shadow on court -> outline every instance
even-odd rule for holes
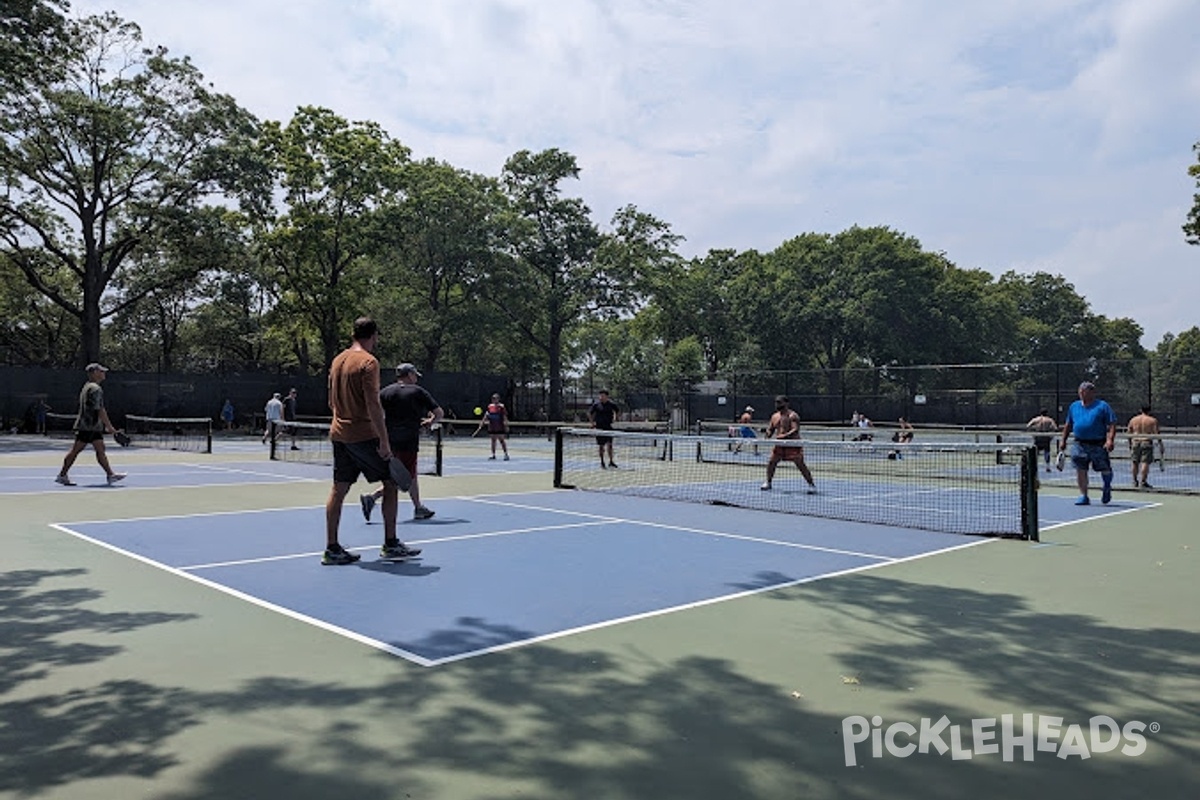
[[[78,783],[79,797],[110,779],[139,779],[118,785],[164,800],[228,797],[350,798],[515,797],[550,800],[572,797],[645,798],[845,798],[918,797],[946,800],[1026,797],[1194,797],[1197,774],[1192,758],[1200,730],[1195,702],[1167,708],[1155,700],[1157,689],[1175,681],[1194,681],[1200,637],[1179,631],[1120,628],[1080,614],[1046,613],[1011,594],[925,586],[873,575],[786,589],[758,599],[759,636],[792,664],[788,685],[751,677],[731,660],[693,653],[670,656],[653,635],[626,650],[523,648],[437,670],[395,669],[396,659],[378,654],[373,678],[356,682],[323,672],[337,661],[309,651],[290,677],[253,667],[253,654],[268,643],[232,638],[228,648],[239,655],[222,676],[206,676],[222,689],[131,677],[97,681],[86,690],[44,695],[38,683],[52,674],[98,666],[168,627],[193,624],[192,615],[93,611],[103,594],[85,587],[86,570],[12,572],[0,578],[0,641],[6,667],[0,700],[0,791],[33,798]],[[981,714],[937,682],[946,674],[965,674],[985,685],[996,713],[1053,713],[1083,724],[1091,715],[1141,708],[1163,725],[1144,758],[1100,757],[1064,760],[1040,752],[1033,763],[1003,763],[997,755],[954,762],[947,756],[870,759],[860,744],[861,768],[846,768],[840,729],[843,715],[880,713],[894,720],[946,715],[961,723]],[[811,630],[795,623],[809,614],[871,636],[849,638],[836,655],[845,671],[863,676],[863,693],[816,669]],[[729,604],[704,609],[714,639],[725,638],[733,609]],[[221,745],[216,756],[196,758],[195,736],[206,727]],[[803,686],[810,699],[790,697],[793,686]]]

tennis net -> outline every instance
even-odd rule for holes
[[[270,422],[269,440],[271,460],[322,465],[333,465],[332,443],[329,439],[330,422]],[[419,474],[442,476],[443,464],[442,430],[440,426],[422,430],[418,463]]]
[[[613,436],[615,469],[601,466],[595,429],[560,428],[555,445],[555,486],[655,498],[688,501],[954,533],[1037,539],[1037,451],[1031,446],[986,444],[749,440],[705,436],[606,431],[602,435]],[[816,491],[811,493],[796,465],[786,459],[802,447],[803,458],[815,478]],[[768,460],[776,446],[782,455],[770,490],[763,490]]]

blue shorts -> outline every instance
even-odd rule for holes
[[[1092,444],[1084,443],[1074,440],[1070,452],[1072,462],[1077,470],[1087,471],[1089,466],[1097,472],[1102,473],[1111,472],[1110,455],[1102,444]]]

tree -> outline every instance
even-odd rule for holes
[[[396,201],[401,192],[410,149],[391,139],[375,122],[349,122],[325,108],[300,107],[286,127],[276,122],[265,123],[253,152],[246,153],[247,175],[238,188],[244,209],[254,225],[262,262],[272,271],[279,287],[279,311],[291,319],[296,355],[302,369],[308,370],[307,334],[316,333],[326,368],[347,342],[347,321],[358,315],[372,289],[365,266],[367,258],[379,252],[378,210]]]
[[[61,64],[67,36],[66,31],[67,19],[62,15],[68,5],[62,0],[6,0],[0,10],[0,93],[29,91],[28,83],[44,81],[57,65]]]
[[[142,49],[139,27],[108,14],[67,24],[69,47],[63,61],[46,68],[51,80],[31,85],[31,91],[0,96],[0,118],[5,119],[0,146],[0,236],[3,261],[18,270],[37,292],[78,320],[82,341],[76,356],[81,363],[99,359],[102,322],[152,291],[170,287],[149,282],[118,299],[109,295],[109,287],[139,249],[167,234],[187,229],[185,220],[228,176],[227,147],[232,140],[249,132],[254,120],[229,97],[211,92],[189,60],[169,58],[165,49]],[[171,280],[191,280],[194,275],[171,273]]]
[[[1193,146],[1193,151],[1197,154],[1198,162],[1188,167],[1188,174],[1196,181],[1197,192],[1193,197],[1193,205],[1188,215],[1187,221],[1183,227],[1187,243],[1194,245],[1200,245],[1200,141]]]
[[[650,298],[645,318],[651,322],[655,332],[667,349],[692,336],[701,347],[705,375],[715,378],[735,354],[746,351],[750,339],[737,317],[740,300],[736,280],[759,257],[753,250],[742,253],[732,250],[710,250],[704,257],[687,261],[675,259],[665,263],[643,279]]]
[[[424,369],[435,369],[448,347],[460,353],[480,346],[481,342],[505,337],[493,327],[482,336],[479,285],[496,261],[501,233],[500,221],[505,201],[497,181],[430,159],[410,164],[404,175],[405,197],[380,211],[377,235],[381,245],[377,318],[387,331],[398,330],[408,359]]]
[[[1105,355],[1105,330],[1098,317],[1091,311],[1089,303],[1061,276],[1040,272],[1024,275],[1009,271],[1000,277],[998,286],[1015,304],[1018,315],[1016,348],[1008,360],[1023,362],[1080,361]]]
[[[557,421],[563,418],[564,341],[570,330],[592,314],[617,307],[628,289],[596,266],[595,258],[602,236],[589,219],[589,208],[578,198],[562,198],[560,184],[580,174],[574,156],[552,148],[535,154],[524,150],[512,155],[505,164],[502,180],[512,207],[507,216],[506,237],[507,258],[501,259],[486,286],[487,297],[531,345],[545,353],[549,375],[549,416]]]

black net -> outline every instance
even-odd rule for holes
[[[125,432],[129,437],[130,446],[148,447],[180,451],[212,453],[212,423],[210,418],[174,418],[127,415],[125,419]]]
[[[330,422],[305,422],[272,422],[269,430],[270,456],[272,460],[323,465],[333,465],[332,443],[329,438]],[[441,425],[423,430],[418,463],[419,474],[442,476],[443,454]]]
[[[561,429],[556,443],[555,486],[674,500],[690,501],[955,533],[1037,538],[1037,485],[1036,450],[1027,444],[905,443],[870,441],[788,441],[610,431],[601,434],[613,437],[614,468],[602,464],[596,430]],[[766,487],[767,468],[774,452],[780,457],[772,483]],[[814,480],[815,489],[809,486],[798,466],[801,455]]]

